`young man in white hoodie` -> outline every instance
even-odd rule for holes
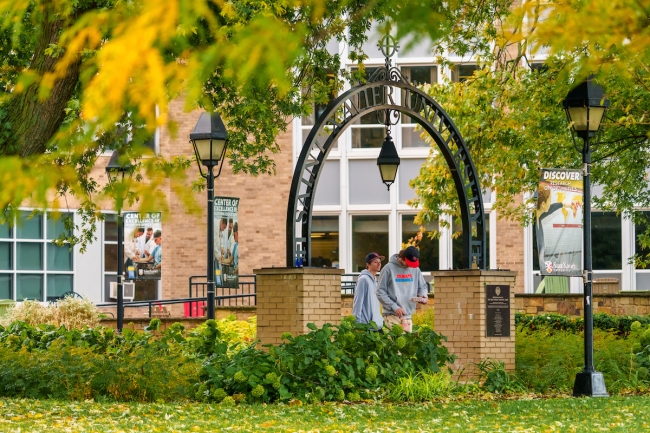
[[[354,290],[353,309],[352,313],[356,318],[356,322],[368,324],[372,321],[376,324],[378,329],[381,330],[383,326],[383,319],[380,312],[376,289],[378,284],[374,276],[381,270],[381,262],[386,258],[374,252],[370,252],[366,257],[366,269],[361,272],[359,276]]]
[[[427,285],[419,268],[419,251],[414,246],[410,246],[392,256],[380,275],[377,291],[377,295],[382,306],[384,322],[388,328],[392,328],[394,324],[399,324],[408,332],[412,332],[412,315],[415,311],[417,302],[428,303]]]

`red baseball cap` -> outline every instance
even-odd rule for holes
[[[419,253],[418,249],[413,246],[410,246],[405,249],[403,253],[404,259],[408,267],[415,268],[419,268]]]

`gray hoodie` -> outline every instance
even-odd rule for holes
[[[370,271],[366,269],[361,272],[358,278],[354,291],[353,310],[352,312],[358,323],[368,324],[373,320],[380,330],[383,326],[383,318],[379,309],[379,304],[376,292],[376,282],[375,278]]]
[[[404,267],[398,261],[398,255],[394,254],[390,259],[388,264],[384,266],[380,273],[377,294],[383,309],[383,315],[396,315],[395,312],[400,306],[406,313],[403,317],[409,319],[414,312],[416,307],[416,303],[411,302],[411,298],[418,296],[427,296],[427,286],[425,281],[419,268]]]

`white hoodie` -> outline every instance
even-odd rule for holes
[[[356,318],[356,322],[368,324],[373,320],[380,330],[383,326],[383,318],[380,312],[376,289],[377,284],[374,276],[369,270],[365,269],[360,274],[354,292],[353,309],[352,313]]]

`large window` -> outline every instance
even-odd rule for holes
[[[390,204],[390,194],[386,187],[382,182],[380,173],[377,167],[376,159],[349,160],[348,166],[349,180],[349,203],[352,205],[377,204]]]
[[[117,245],[117,214],[108,214],[105,216],[104,229],[104,300],[107,302],[116,301],[116,299],[110,297],[110,282],[117,282],[117,254],[118,250]],[[154,300],[158,299],[158,281],[137,281],[135,287],[135,296],[134,301]]]
[[[383,125],[381,114],[378,117],[378,112],[372,112],[362,116],[351,123],[351,148],[381,148],[383,142],[385,137],[385,128]],[[373,96],[370,89],[366,92],[359,93],[355,98],[356,105],[362,110],[373,105],[372,100]],[[365,72],[365,78],[367,81],[378,68],[366,67]]]
[[[402,67],[401,71],[404,77],[416,86],[427,84],[431,84],[437,82],[437,68],[434,66],[412,66],[408,67]],[[402,115],[402,148],[421,147],[428,147],[427,143],[421,138],[422,130],[416,131],[417,122],[410,116]],[[411,95],[411,108],[415,105],[416,98],[415,95]],[[406,93],[402,91],[402,98],[406,98]]]
[[[634,242],[635,248],[634,253],[642,258],[646,258],[650,253],[650,247],[643,247],[639,241],[638,236],[644,233],[648,227],[647,222],[636,222],[634,228]],[[640,268],[635,265],[636,290],[650,290],[650,268]],[[650,211],[643,211],[638,213],[644,214],[646,218],[650,218]]]
[[[454,82],[462,82],[466,81],[472,77],[475,71],[479,69],[477,65],[473,64],[458,64],[454,69],[452,73],[452,77]]]
[[[462,222],[454,220],[452,227],[453,234],[452,237],[452,263],[453,269],[462,269],[464,233],[462,231]],[[485,246],[486,252],[485,263],[487,268],[489,268],[490,260],[490,226],[489,222],[490,218],[490,214],[486,211],[485,216],[486,239]],[[470,263],[470,268],[474,265]]]
[[[304,143],[316,122],[324,112],[330,102],[337,98],[337,94],[331,93],[327,102],[322,104],[314,104],[312,113],[308,115],[304,115],[301,119],[301,144],[305,145]],[[323,131],[321,128],[316,139],[319,143],[324,144],[328,137],[330,136],[329,131]],[[338,139],[332,144],[332,149],[338,149]],[[333,73],[328,73],[328,78],[331,82],[335,78]]]
[[[592,212],[592,262],[594,270],[622,270],[622,250],[621,221],[621,217],[612,212]]]
[[[366,268],[365,263],[365,257],[370,252],[375,252],[388,258],[391,254],[388,250],[389,244],[388,231],[388,215],[352,215],[352,265],[351,272],[359,272]]]
[[[339,216],[312,216],[312,231],[311,235],[312,243],[311,248],[312,266],[317,267],[339,267]]]
[[[0,226],[0,299],[51,301],[58,299],[65,293],[73,290],[73,254],[68,245],[58,246],[51,242],[66,232],[63,216],[68,218],[71,214],[61,214],[56,217],[50,213],[33,215],[28,211],[20,211],[15,226],[11,227],[7,224]]]
[[[642,257],[646,256],[650,254],[650,247],[643,247],[639,241],[638,236],[646,231],[648,227],[647,222],[636,222],[635,225],[634,239],[635,249],[635,254]],[[643,211],[637,213],[642,214],[646,217],[644,218],[650,219],[650,211]]]
[[[437,232],[439,228],[438,221],[436,221],[425,225],[425,231],[418,245],[420,253],[420,270],[426,272],[439,270],[439,261],[440,255],[438,238],[431,239],[430,234]],[[414,223],[414,215],[402,215],[402,244],[419,234],[420,225]]]

